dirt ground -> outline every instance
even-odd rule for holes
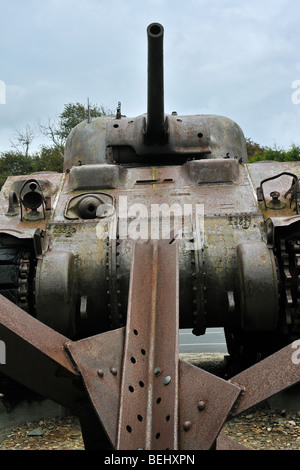
[[[300,450],[300,412],[290,412],[283,409],[271,409],[267,402],[263,403],[227,422],[223,427],[222,432],[242,444],[250,450]],[[79,420],[74,416],[67,416],[63,418],[53,418],[26,422],[12,428],[0,432],[0,450],[84,450]],[[202,358],[201,367],[217,375],[224,375],[224,365],[222,356],[206,355]],[[198,366],[200,361],[194,356],[184,355],[183,359]]]

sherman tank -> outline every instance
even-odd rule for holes
[[[208,115],[179,116],[176,112],[166,114],[164,108],[163,57],[163,27],[157,23],[148,26],[148,108],[146,114],[132,118],[122,116],[119,106],[116,115],[85,120],[74,128],[66,142],[63,174],[49,173],[9,177],[2,188],[0,203],[0,292],[39,320],[71,338],[77,338],[117,328],[126,324],[130,268],[132,260],[132,239],[175,237],[179,243],[180,283],[180,328],[193,328],[194,335],[203,335],[209,327],[224,327],[230,355],[263,355],[277,349],[282,343],[299,334],[299,261],[300,257],[298,163],[265,162],[248,164],[245,138],[239,125],[224,116]]]
[[[136,308],[132,331],[137,336],[139,331],[147,331],[150,350],[156,330],[156,344],[165,345],[163,357],[173,356],[171,344],[177,344],[171,333],[172,316],[157,329],[149,319],[154,309],[147,310],[156,291],[160,289],[161,310],[168,312],[178,303],[178,328],[192,328],[195,336],[204,335],[210,327],[224,327],[228,351],[233,363],[244,367],[272,354],[299,336],[299,279],[300,267],[299,164],[295,162],[282,163],[272,162],[248,163],[245,137],[239,125],[227,117],[216,115],[180,115],[176,112],[166,113],[164,107],[163,46],[164,28],[159,23],[153,23],[147,28],[148,46],[148,80],[147,113],[136,117],[125,117],[119,104],[115,115],[86,119],[73,129],[66,142],[63,173],[38,173],[30,175],[8,177],[0,193],[0,294],[32,318],[74,342],[104,334],[122,331],[128,324],[128,312]],[[175,251],[165,261],[163,274],[158,275],[155,252],[148,252],[149,240],[161,242],[166,252],[175,245],[178,252],[177,268],[173,266]],[[169,298],[174,286],[174,279],[178,279],[178,292],[173,300]],[[134,250],[137,245],[145,251],[135,257]],[[102,355],[106,353],[114,339],[107,342]],[[125,342],[130,362],[136,363],[135,355],[130,356]],[[185,433],[189,428],[189,421],[183,423]],[[125,435],[131,434],[131,426],[127,425]],[[142,347],[139,354],[146,355],[147,348]],[[140,389],[147,383],[140,379]],[[144,416],[141,412],[137,417],[141,422]],[[110,374],[118,375],[115,367]],[[103,378],[102,368],[97,374]],[[155,367],[155,377],[160,375]]]

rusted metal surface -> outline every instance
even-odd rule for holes
[[[234,383],[244,390],[235,407],[231,416],[235,416],[286,388],[296,384],[300,381],[300,370],[298,362],[292,359],[295,352],[294,342],[284,348],[235,376],[230,379],[230,383]]]
[[[207,450],[212,448],[218,435],[241,391],[239,387],[204,371],[180,360],[179,416],[179,429],[180,449],[185,450]]]
[[[220,433],[217,439],[216,446],[216,450],[223,451],[227,450],[231,451],[238,450],[236,451],[246,450],[250,450],[244,446],[236,441],[228,437],[227,435]]]
[[[291,217],[298,213],[295,204],[295,200],[291,201],[291,197],[292,195],[290,191],[294,181],[294,177],[299,179],[300,175],[299,165],[298,162],[285,162],[267,161],[269,162],[264,162],[249,164],[247,166],[247,170],[252,181],[254,190],[257,192],[259,202],[259,206],[265,218],[272,217],[276,218],[285,217]],[[274,203],[274,193],[279,193],[278,204]]]
[[[0,296],[0,336],[6,347],[6,363],[0,366],[0,371],[41,395],[49,398],[64,406],[72,408],[78,400],[83,398],[84,394],[75,384],[81,380],[65,351],[65,344],[68,339],[35,319],[2,296]]]
[[[131,276],[122,379],[117,449],[177,449],[178,382],[178,248],[176,244],[171,244],[167,241],[155,243],[149,242],[142,244],[136,244],[133,259],[133,267]]]
[[[273,331],[276,327],[279,315],[278,296],[278,281],[275,257],[272,250],[268,249],[266,243],[259,241],[255,242],[242,242],[237,247],[237,256],[238,272],[237,279],[239,284],[241,321],[243,328],[247,331],[259,331],[260,328],[264,331]]]
[[[115,448],[117,432],[120,391],[120,387],[125,329],[119,329],[74,342],[67,342],[66,346],[82,377],[89,397],[92,403],[97,415],[109,438],[111,443]]]

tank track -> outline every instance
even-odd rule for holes
[[[26,242],[12,238],[0,237],[0,294],[2,295],[17,305],[23,310],[30,314],[34,315],[34,291],[33,287],[34,271],[34,263],[32,253],[30,247]]]
[[[35,315],[34,290],[34,284],[35,264],[32,247],[27,241],[17,239],[13,237],[1,235],[0,238],[0,294],[19,306],[21,309],[34,316]],[[0,374],[0,393],[4,395],[1,399],[7,409],[11,409],[21,401],[25,399],[29,400],[37,396],[33,392],[7,376]]]
[[[284,321],[285,325],[285,332],[288,336],[288,341],[292,341],[299,338],[300,328],[300,239],[296,237],[288,240],[280,239],[280,249],[278,254],[280,270],[282,291],[281,292],[281,308],[284,313],[285,317]]]

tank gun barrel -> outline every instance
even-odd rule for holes
[[[164,102],[164,80],[163,57],[163,43],[164,29],[162,25],[158,23],[152,23],[147,27],[148,45],[148,70],[147,123],[146,129],[145,142],[150,145],[157,144],[162,144],[166,142],[166,137],[167,137],[165,125]]]

